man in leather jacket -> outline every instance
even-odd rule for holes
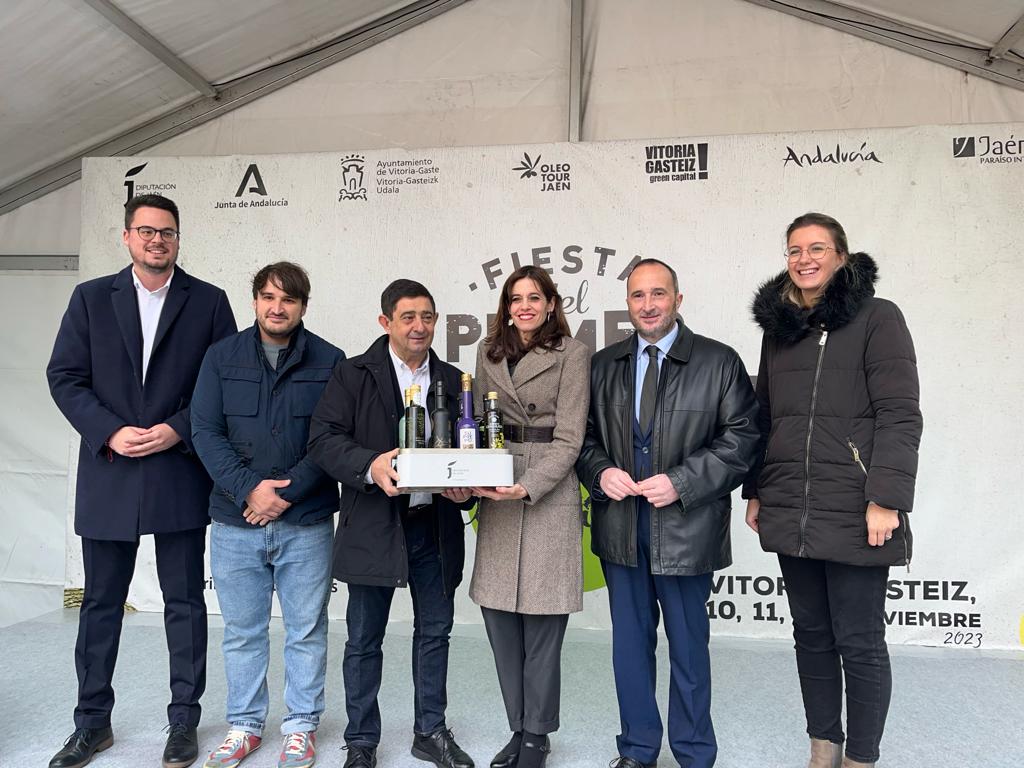
[[[657,259],[644,259],[635,266],[627,281],[627,305],[637,334],[594,355],[591,372],[591,401],[586,435],[576,471],[592,496],[592,549],[601,559],[608,587],[613,629],[613,664],[620,715],[617,768],[642,768],[656,762],[664,731],[655,696],[655,650],[659,612],[664,615],[671,663],[668,733],[672,752],[681,765],[708,768],[715,763],[717,748],[710,712],[709,622],[706,610],[713,571],[731,565],[730,524],[730,492],[742,482],[752,464],[758,439],[756,402],[747,371],[732,348],[692,332],[677,316],[682,299],[675,270]]]

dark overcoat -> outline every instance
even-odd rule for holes
[[[386,335],[377,339],[363,354],[338,362],[313,414],[310,427],[309,455],[324,471],[342,485],[339,522],[336,532],[332,572],[335,578],[346,583],[387,587],[405,587],[408,583],[408,564],[402,518],[408,509],[409,495],[387,496],[377,485],[363,482],[374,458],[397,447],[401,402]],[[452,596],[462,577],[464,561],[464,526],[461,509],[472,507],[472,499],[460,507],[439,494],[432,495],[436,510],[434,531],[440,554],[446,595]],[[443,377],[451,424],[456,424],[458,413],[456,394],[460,391],[460,371],[437,357],[432,349],[429,354],[431,383],[426,402],[428,413],[434,410],[433,382]]]
[[[141,534],[174,532],[204,527],[209,521],[207,510],[211,481],[191,446],[190,402],[201,362],[210,344],[235,332],[236,324],[225,292],[176,268],[159,320],[145,381],[142,377],[142,330],[131,266],[115,274],[97,278],[76,286],[62,320],[47,369],[49,388],[56,404],[81,437],[75,501],[75,531],[79,536],[105,540],[133,541]],[[114,432],[125,426],[151,427],[166,422],[182,439],[171,449],[140,458],[127,458],[111,452],[105,443]]]
[[[755,319],[764,331],[757,383],[761,440],[757,464],[744,486],[744,496],[760,498],[758,526],[762,549],[786,555],[869,566],[910,564],[913,543],[908,514],[913,506],[919,446],[923,425],[914,345],[902,314],[893,302],[874,297],[876,263],[865,253],[850,253],[847,266],[838,270],[814,308],[802,308],[782,296],[787,276],[783,272],[759,288],[753,306]],[[869,546],[865,513],[868,501],[899,511],[900,524],[882,547]]]

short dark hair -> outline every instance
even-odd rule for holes
[[[281,261],[264,266],[254,275],[252,283],[252,293],[254,300],[267,283],[271,282],[290,297],[300,299],[304,307],[308,302],[310,291],[310,282],[307,272],[299,265],[291,262]]]
[[[679,294],[679,283],[676,271],[668,264],[656,258],[644,258],[637,262],[630,271],[630,276],[636,268],[643,266],[660,266],[667,270],[671,276],[673,284],[674,294]]]
[[[553,280],[546,270],[534,265],[525,265],[510,274],[502,287],[497,314],[484,341],[488,359],[495,363],[506,360],[515,364],[534,348],[553,350],[557,348],[563,338],[570,335],[570,329],[565,315],[561,297]],[[529,279],[533,281],[547,302],[554,300],[554,306],[544,322],[531,337],[529,344],[524,345],[520,333],[511,322],[510,304],[515,284],[523,279]]]
[[[839,254],[848,255],[849,251],[846,234],[840,223],[834,218],[825,214],[814,212],[808,212],[798,217],[787,227],[786,234],[787,243],[792,233],[798,229],[810,226],[819,226],[827,230],[835,242],[836,250]]]
[[[432,310],[436,311],[436,306],[433,297],[424,285],[416,281],[407,279],[397,279],[388,285],[381,294],[381,310],[384,315],[391,319],[398,301],[404,298],[413,298],[424,297],[430,300]]]
[[[135,212],[142,207],[149,207],[161,209],[171,213],[175,222],[175,228],[180,230],[179,211],[177,205],[170,199],[158,194],[146,194],[133,197],[125,203],[125,229],[129,229],[132,225]]]

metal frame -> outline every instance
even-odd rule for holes
[[[116,27],[178,75],[204,96],[211,97],[216,96],[217,90],[204,79],[199,73],[178,57],[130,17],[113,4],[110,0],[84,0],[84,2],[95,10]]]
[[[785,3],[772,0],[745,0],[753,4],[771,9],[907,52],[976,76],[1024,91],[1024,65],[1001,58],[995,54],[1005,54],[1024,33],[1019,28],[1024,20],[1018,22],[991,51],[966,49],[961,46],[973,43],[929,30],[924,30],[880,16],[856,10],[825,0],[791,0]],[[876,25],[867,29],[860,24]],[[1005,49],[998,51],[1005,41]]]
[[[1023,39],[1024,41],[1024,16],[1023,14],[1000,39],[989,52],[990,59],[999,59],[1005,56],[1007,52]]]
[[[583,0],[571,0],[570,31],[569,93],[569,109],[568,142],[577,142],[581,141],[582,101],[582,56],[583,34]]]
[[[329,46],[245,77],[223,88],[216,96],[200,98],[163,116],[86,150],[17,182],[0,191],[0,215],[80,179],[82,158],[133,155],[212,120],[314,73],[458,6],[468,0],[417,0],[394,12],[385,15],[347,34]]]

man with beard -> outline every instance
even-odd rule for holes
[[[75,658],[79,686],[74,731],[48,765],[52,768],[78,768],[114,743],[110,720],[115,697],[111,683],[119,646],[124,606],[134,570],[140,534],[154,535],[157,572],[165,607],[164,620],[170,660],[171,701],[167,709],[168,735],[163,754],[164,768],[189,766],[198,756],[196,729],[201,714],[199,700],[205,688],[207,626],[204,596],[204,563],[209,477],[192,450],[189,405],[203,355],[210,344],[235,332],[235,322],[224,291],[185,273],[176,263],[179,247],[179,213],[174,202],[157,194],[133,197],[126,205],[123,238],[133,264],[119,272],[77,285],[62,321],[47,370],[50,391],[58,407],[81,436],[75,505],[75,532],[81,537],[85,581]]]
[[[412,755],[443,768],[473,768],[473,762],[456,742],[445,721],[449,639],[454,617],[454,593],[463,576],[464,538],[461,510],[472,505],[468,489],[450,489],[441,494],[400,494],[391,460],[397,455],[399,415],[403,405],[401,392],[415,383],[427,394],[426,409],[448,408],[451,424],[456,422],[460,372],[438,358],[431,348],[437,315],[432,295],[418,282],[402,279],[392,282],[382,293],[379,323],[385,332],[367,351],[338,365],[314,414],[310,434],[310,456],[343,486],[333,565],[334,577],[348,584],[347,631],[343,668],[347,715],[345,768],[374,768],[382,725],[377,697],[382,677],[382,645],[395,588],[410,586],[414,615],[412,658],[415,710]],[[444,381],[447,403],[434,403],[434,382]]]
[[[276,590],[283,616],[286,715],[281,728],[284,738],[278,768],[307,768],[315,762],[315,733],[323,710],[327,646],[327,605],[330,593],[330,565],[333,519],[339,500],[338,487],[306,454],[310,417],[337,361],[344,358],[342,351],[306,329],[303,322],[311,289],[307,273],[295,263],[279,262],[263,267],[252,279],[255,325],[210,347],[202,364],[192,404],[193,443],[216,486],[210,496],[212,573],[225,626],[223,646],[227,684],[227,737],[206,761],[206,768],[233,768],[260,745],[268,711],[269,624],[273,594]]]
[[[730,492],[741,484],[753,460],[758,437],[756,424],[757,406],[748,376],[738,355],[729,347],[694,333],[676,316],[682,300],[675,271],[661,260],[645,259],[638,262],[627,279],[627,306],[636,335],[598,352],[592,360],[590,413],[576,473],[592,495],[592,549],[601,559],[607,583],[613,628],[613,665],[620,716],[617,768],[640,768],[655,765],[664,734],[655,693],[655,650],[659,617],[664,614],[670,661],[668,732],[672,753],[683,768],[711,768],[718,752],[710,713],[711,688],[707,607],[713,571],[730,565]]]

